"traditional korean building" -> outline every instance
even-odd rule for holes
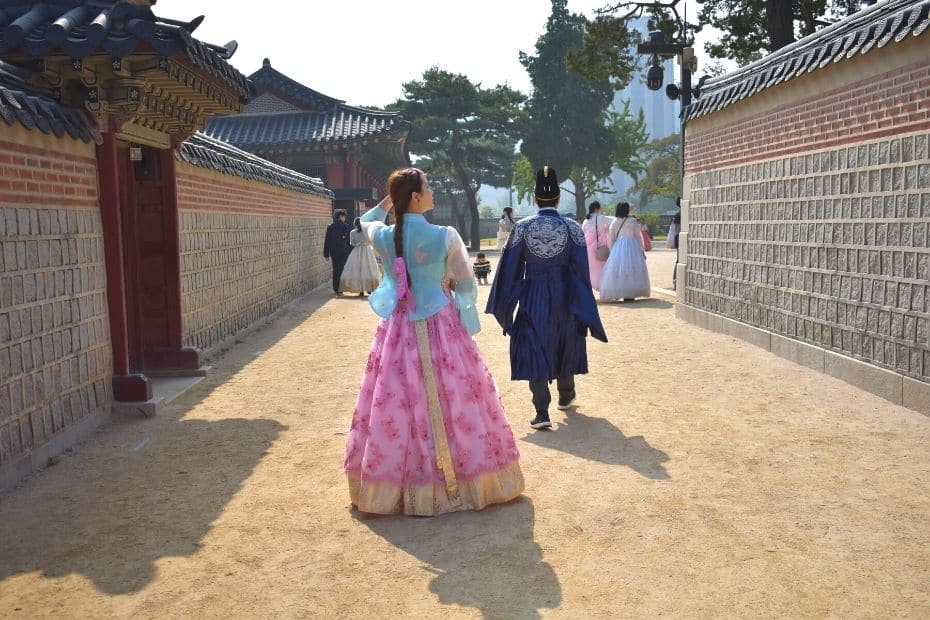
[[[398,114],[355,107],[303,85],[274,69],[266,58],[262,68],[248,77],[256,89],[256,95],[244,108],[241,114],[217,117],[211,120],[206,130],[207,134],[279,164],[321,180],[335,193],[334,207],[356,214],[359,208],[383,196],[385,179],[392,169],[410,164],[406,143],[411,125]]]
[[[223,346],[239,332],[330,277],[322,254],[323,235],[331,215],[333,195],[320,180],[283,167],[198,132],[214,114],[237,114],[255,93],[252,84],[229,63],[236,43],[223,47],[206,44],[192,36],[201,19],[183,23],[156,17],[146,1],[56,0],[39,3],[0,3],[0,344],[0,489],[88,434],[117,406],[150,415],[158,410],[151,383],[155,377],[202,373],[202,355]]]

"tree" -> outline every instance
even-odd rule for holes
[[[511,186],[517,195],[518,203],[522,203],[526,199],[533,196],[535,185],[535,174],[532,163],[525,155],[519,154],[515,160],[513,168],[513,172]]]
[[[585,32],[585,17],[568,12],[566,0],[552,0],[552,10],[543,33],[537,41],[533,57],[521,51],[520,60],[528,72],[533,86],[533,93],[527,105],[528,117],[521,150],[531,163],[531,170],[547,165],[554,167],[564,180],[570,180],[574,187],[575,203],[577,216],[584,217],[585,200],[597,191],[599,183],[610,174],[617,146],[615,137],[609,126],[608,110],[613,98],[614,89],[607,79],[590,79],[569,71],[566,64],[569,51],[581,48]],[[615,83],[629,82],[635,62],[625,49],[610,55],[621,64],[614,68]]]
[[[408,140],[408,149],[423,160],[424,170],[430,174],[434,165],[436,174],[451,178],[464,193],[470,218],[472,250],[480,250],[480,229],[477,193],[482,185],[506,186],[510,184],[519,130],[524,118],[525,95],[509,87],[501,85],[486,89],[472,82],[465,76],[432,67],[424,72],[422,79],[404,83],[404,98],[388,106],[403,115],[412,125]]]
[[[583,49],[572,56],[571,68],[589,78],[615,78],[624,74],[625,68],[614,69],[610,58],[622,47],[629,48],[629,36],[616,34],[627,29],[630,19],[647,16],[649,30],[661,30],[667,40],[693,40],[693,34],[708,25],[723,31],[719,42],[705,44],[705,51],[713,58],[734,60],[741,65],[747,64],[827,25],[858,10],[861,0],[701,0],[702,7],[696,24],[685,23],[678,9],[685,0],[665,0],[643,1],[626,0],[608,4],[599,10],[596,18],[588,23]]]
[[[642,149],[642,156],[645,161],[644,175],[636,181],[631,191],[640,193],[639,202],[641,207],[645,207],[651,197],[660,196],[675,198],[681,195],[680,134],[673,135],[650,142]]]
[[[649,132],[646,125],[644,112],[641,107],[635,118],[631,112],[629,99],[623,101],[623,109],[619,111],[608,111],[608,126],[613,136],[615,143],[613,151],[612,165],[635,179],[644,171],[644,162],[642,151],[649,141]]]
[[[699,17],[699,26],[709,25],[722,31],[723,35],[718,43],[708,43],[704,48],[712,58],[732,58],[742,66],[793,42],[798,38],[814,33],[818,28],[834,22],[859,10],[860,0],[738,0],[704,0]]]

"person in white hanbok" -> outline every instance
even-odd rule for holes
[[[642,227],[635,218],[629,216],[630,206],[626,202],[618,204],[616,218],[610,226],[609,235],[612,240],[610,255],[604,267],[600,281],[600,299],[632,301],[635,297],[650,297],[651,291],[648,270],[646,264]]]
[[[505,207],[499,222],[499,228],[497,234],[497,248],[499,251],[503,251],[515,223],[512,215],[514,210],[510,207]]]
[[[586,239],[589,269],[591,283],[594,290],[600,290],[600,283],[602,272],[608,258],[612,240],[609,234],[609,228],[614,218],[610,216],[602,215],[602,209],[600,203],[596,201],[589,204],[589,212],[582,224],[582,230]]]
[[[375,290],[379,285],[381,278],[381,270],[376,258],[371,242],[362,227],[360,221],[356,218],[354,227],[350,233],[349,239],[352,250],[346,262],[340,281],[340,292],[358,293],[363,296]]]

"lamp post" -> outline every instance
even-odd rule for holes
[[[664,71],[661,65],[661,57],[678,56],[680,65],[680,86],[673,83],[666,86],[665,93],[671,99],[680,101],[682,115],[691,102],[692,96],[699,97],[701,87],[708,76],[702,77],[697,87],[693,88],[691,84],[692,72],[696,71],[696,60],[693,47],[683,42],[666,42],[662,31],[650,31],[646,42],[638,44],[637,49],[638,54],[648,54],[652,56],[651,66],[647,72],[646,80],[647,88],[656,91],[661,88],[664,80]],[[681,153],[681,173],[684,177],[685,133],[685,120],[682,116],[680,127]]]

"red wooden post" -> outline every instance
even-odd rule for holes
[[[107,299],[113,360],[113,382],[114,398],[119,401],[149,401],[152,395],[151,384],[144,375],[130,374],[129,348],[127,324],[126,287],[123,259],[123,236],[121,218],[119,163],[119,152],[113,130],[103,133],[104,143],[97,147],[98,173],[100,193],[101,220],[104,236],[104,251],[107,279]]]

